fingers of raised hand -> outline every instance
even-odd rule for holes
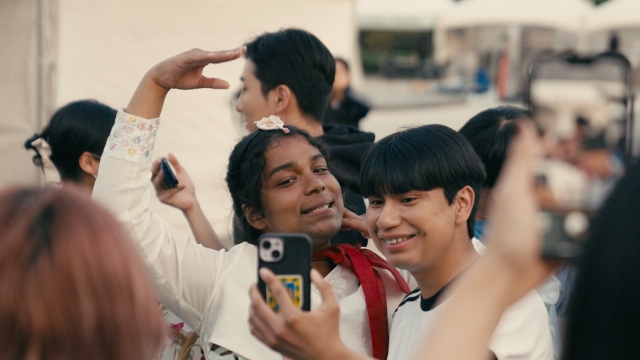
[[[244,46],[233,50],[221,51],[206,51],[201,49],[195,48],[177,56],[183,58],[187,68],[191,69],[204,66],[210,64],[220,63],[230,61],[239,58],[247,50]]]
[[[210,51],[209,55],[209,63],[219,63],[233,60],[238,58],[242,56],[246,50],[246,45],[232,50],[225,51],[211,52]]]
[[[209,77],[202,76],[198,85],[199,88],[225,89],[229,89],[230,85],[227,81],[221,79],[215,78],[207,78]]]

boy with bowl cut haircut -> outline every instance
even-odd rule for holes
[[[484,167],[471,146],[459,133],[440,125],[428,125],[397,132],[376,143],[364,160],[360,178],[363,192],[370,202],[364,219],[351,218],[343,223],[348,226],[368,233],[390,264],[409,271],[420,286],[405,298],[394,313],[391,327],[388,359],[408,359],[414,356],[420,341],[442,309],[447,306],[447,299],[441,297],[447,286],[477,258],[484,247],[473,235],[477,197],[485,180]],[[288,356],[306,359],[326,359],[339,358],[362,359],[367,357],[349,352],[334,335],[319,334],[317,329],[327,328],[325,322],[333,322],[331,291],[324,292],[326,308],[306,314],[286,306],[278,316],[269,310],[254,287],[252,291],[252,314],[250,318],[253,333],[268,345]],[[553,359],[553,350],[546,310],[540,297],[534,292],[530,292],[506,311],[493,335],[487,354],[499,359]],[[261,274],[269,286],[276,289],[280,287],[269,273],[263,270]],[[316,349],[306,340],[312,336],[319,345]],[[287,303],[288,299],[283,296],[278,299],[278,303]],[[314,277],[316,283],[322,283],[321,279]]]

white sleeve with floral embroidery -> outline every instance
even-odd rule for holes
[[[121,110],[117,114],[115,123],[105,147],[93,193],[93,197],[112,211],[124,225],[135,242],[139,247],[143,258],[150,269],[150,273],[162,303],[192,328],[198,330],[205,314],[208,302],[218,275],[215,264],[223,262],[224,252],[208,251],[167,223],[156,214],[149,210],[150,199],[153,195],[150,182],[152,151],[160,119],[149,120],[128,114]]]
[[[150,171],[152,159],[152,151],[160,119],[148,120],[128,114],[120,110],[102,155],[98,178],[94,188],[93,197],[113,211],[129,232],[141,250],[142,255],[148,266],[162,303],[194,329],[199,330],[217,276],[214,264],[223,262],[224,252],[206,251],[194,241],[190,240],[148,208],[152,194],[150,183]]]
[[[127,114],[123,111],[119,111],[116,118],[116,122],[108,139],[106,147],[112,156],[126,159],[132,161],[142,161],[142,163],[150,161],[151,152],[156,137],[159,119],[148,120]]]

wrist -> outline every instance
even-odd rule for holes
[[[155,74],[154,69],[150,69],[144,76],[141,83],[144,83],[145,91],[149,92],[149,94],[155,97],[159,97],[164,98],[172,88],[164,84],[159,80],[157,75]]]
[[[501,307],[506,308],[514,302],[520,297],[518,289],[520,286],[520,279],[510,266],[498,255],[488,251],[478,261],[478,265],[473,271],[480,277],[486,279],[483,283],[484,290],[492,294],[497,302],[501,304]]]
[[[168,93],[168,90],[158,85],[157,81],[151,71],[143,77],[136,90],[125,111],[129,114],[147,119],[154,119],[159,117],[162,110],[163,104]]]
[[[187,216],[188,217],[201,210],[200,209],[199,203],[196,198],[194,200],[191,204],[191,205],[182,209],[186,217]]]

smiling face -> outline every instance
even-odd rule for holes
[[[415,273],[436,268],[443,260],[449,258],[450,253],[458,248],[453,244],[461,235],[461,231],[466,233],[466,220],[461,217],[458,195],[451,205],[447,200],[441,187],[428,191],[412,191],[398,195],[373,196],[368,198],[369,204],[367,208],[366,217],[367,226],[376,245],[385,256],[390,264],[399,268]],[[468,233],[465,240],[469,242]]]
[[[311,237],[314,249],[328,246],[331,239],[340,229],[344,210],[340,186],[335,178],[328,170],[326,160],[319,150],[301,136],[283,138],[272,143],[265,153],[265,165],[263,173],[263,186],[262,190],[263,216],[258,219],[251,219],[252,225],[266,233],[272,232],[291,233],[305,233]]]
[[[247,59],[241,75],[242,89],[239,97],[236,103],[236,110],[241,113],[247,129],[252,132],[257,129],[254,122],[268,116],[276,114],[276,103],[274,97],[273,91],[268,92],[266,96],[262,93],[262,83],[256,78],[255,73],[256,66],[251,60]]]

